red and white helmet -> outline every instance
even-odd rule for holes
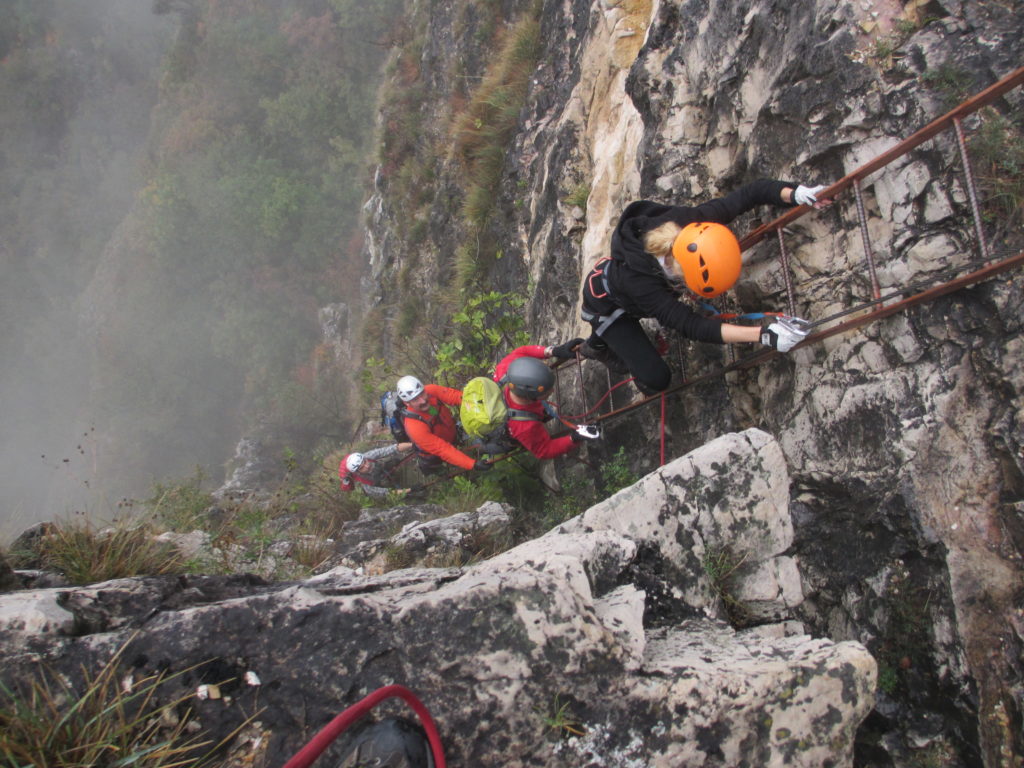
[[[348,456],[346,456],[339,464],[338,472],[341,488],[344,491],[350,491],[354,490],[355,484],[353,479],[347,466]]]

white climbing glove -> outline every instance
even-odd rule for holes
[[[777,321],[772,323],[762,330],[761,337],[761,343],[771,347],[783,353],[787,352],[806,338],[808,332],[805,321],[795,322],[796,318],[781,318]]]
[[[793,193],[792,200],[799,205],[813,206],[817,201],[817,195],[825,188],[824,184],[812,187],[808,187],[803,185],[798,185]]]
[[[583,438],[590,439],[598,439],[600,436],[600,431],[596,425],[578,425],[575,429],[576,434]]]

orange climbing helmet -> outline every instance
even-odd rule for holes
[[[672,248],[673,256],[681,268],[687,286],[699,296],[709,298],[719,295],[733,286],[739,277],[741,269],[741,259],[739,243],[729,228],[720,224],[708,222],[686,224],[675,240]]]

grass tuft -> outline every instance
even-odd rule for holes
[[[462,213],[468,224],[478,229],[484,226],[492,213],[500,188],[499,184],[510,140],[513,136],[528,90],[529,80],[535,68],[540,49],[540,26],[537,18],[528,15],[507,30],[491,66],[473,95],[468,107],[455,121],[453,129],[453,151],[464,167],[467,179],[467,192]]]
[[[193,693],[159,704],[156,697],[161,687],[179,675],[153,675],[136,681],[119,663],[123,648],[96,674],[83,673],[83,685],[75,686],[56,674],[44,669],[31,681],[10,686],[0,683],[0,751],[7,765],[58,768],[77,768],[81,766],[151,768],[187,768],[200,765],[210,755],[212,742],[197,735],[186,735],[190,711],[187,705]]]
[[[746,560],[747,554],[738,557],[727,548],[706,550],[702,559],[702,565],[716,596],[721,600],[730,624],[737,628],[745,626],[750,621],[749,610],[734,596],[734,580],[738,570]]]
[[[184,572],[185,564],[174,548],[153,539],[153,531],[148,525],[120,523],[111,528],[99,530],[87,521],[53,523],[35,545],[34,555],[43,569],[61,572],[72,584],[88,584],[124,577]]]

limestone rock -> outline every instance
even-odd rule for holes
[[[875,663],[861,645],[804,636],[792,622],[756,632],[738,632],[715,618],[649,609],[650,587],[680,578],[690,585],[691,607],[713,612],[696,551],[728,538],[782,583],[792,560],[778,555],[791,538],[784,466],[778,444],[761,431],[730,435],[686,456],[545,536],[466,569],[409,569],[368,577],[346,567],[291,584],[177,578],[125,580],[31,595],[39,615],[50,613],[50,621],[3,634],[8,677],[23,667],[25,634],[48,644],[47,657],[56,669],[101,663],[124,644],[139,674],[157,669],[188,670],[185,685],[216,685],[221,698],[190,701],[195,722],[218,738],[230,733],[259,701],[260,765],[280,765],[344,707],[386,682],[402,682],[419,695],[443,729],[447,760],[454,765],[507,766],[670,765],[736,764],[742,759],[785,766],[851,765],[853,734],[874,703]],[[538,738],[556,711],[576,724],[577,737],[567,740]],[[476,524],[501,524],[508,511],[496,505],[477,511]],[[78,638],[61,640],[53,621],[73,615]],[[776,595],[746,584],[752,598],[784,607]],[[430,523],[412,523],[407,537]],[[432,535],[444,541],[440,524]]]

